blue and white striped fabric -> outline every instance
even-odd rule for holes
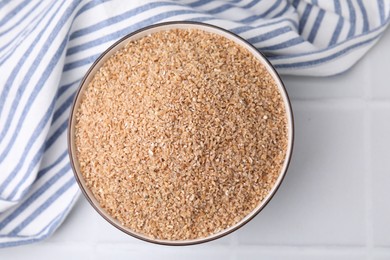
[[[66,131],[70,105],[80,80],[93,61],[110,45],[123,36],[137,29],[151,24],[172,20],[200,21],[221,26],[244,37],[267,55],[281,74],[323,76],[341,73],[356,63],[379,38],[389,23],[390,0],[230,0],[226,1],[190,0],[177,1],[167,0],[98,1],[62,0],[2,0],[0,4],[0,247],[19,245],[40,240],[52,234],[65,218],[80,193],[72,174],[67,153]]]

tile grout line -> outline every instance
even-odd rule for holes
[[[368,259],[372,259],[373,247],[373,218],[372,213],[373,205],[372,198],[373,200],[372,179],[372,166],[371,168],[372,163],[370,142],[371,140],[371,129],[370,125],[371,121],[371,117],[370,113],[369,106],[367,106],[364,111],[364,145],[365,167],[365,187],[366,191],[365,200],[365,207],[366,229],[366,246],[368,250]]]
[[[367,72],[364,78],[365,82],[364,93],[365,103],[363,115],[364,125],[364,152],[363,152],[365,159],[365,187],[366,191],[365,198],[365,213],[366,225],[365,229],[366,233],[366,237],[367,259],[372,260],[374,251],[373,238],[373,218],[372,214],[373,206],[373,191],[372,168],[372,160],[371,137],[371,125],[372,121],[371,117],[372,97],[371,83],[372,81],[371,72],[369,67],[370,63],[366,61],[364,64]]]

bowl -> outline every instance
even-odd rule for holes
[[[93,64],[87,72],[81,82],[78,90],[76,94],[70,115],[68,133],[68,149],[72,168],[76,179],[84,195],[95,210],[107,221],[115,227],[127,234],[137,238],[148,242],[166,245],[192,245],[211,241],[224,236],[238,229],[255,217],[270,201],[280,186],[286,174],[291,157],[293,146],[294,132],[293,116],[290,102],[285,88],[283,82],[274,68],[264,55],[253,46],[245,40],[231,32],[213,25],[206,24],[195,22],[181,22],[170,22],[162,23],[146,27],[129,34],[119,40],[107,49]],[[136,232],[125,226],[119,221],[106,212],[100,205],[90,189],[87,187],[86,182],[80,170],[80,165],[77,159],[75,140],[75,135],[76,113],[80,105],[83,93],[95,74],[104,63],[117,51],[128,44],[130,42],[160,31],[170,30],[171,29],[195,29],[219,35],[233,41],[251,53],[266,69],[276,83],[284,104],[287,121],[287,148],[285,158],[279,175],[275,183],[266,197],[247,215],[235,224],[225,229],[206,237],[184,240],[172,240],[158,239]]]

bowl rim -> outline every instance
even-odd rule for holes
[[[67,134],[68,153],[72,170],[75,178],[84,196],[95,210],[109,223],[126,234],[141,240],[152,243],[161,245],[178,246],[183,246],[201,244],[215,240],[225,236],[239,229],[249,222],[255,217],[267,206],[279,189],[284,180],[290,164],[294,148],[295,134],[294,117],[290,99],[284,83],[275,68],[263,53],[242,37],[228,30],[215,25],[193,21],[171,21],[158,23],[141,28],[130,33],[122,37],[110,46],[103,52],[99,56],[93,63],[83,77],[79,84],[72,103],[69,116]],[[190,240],[166,240],[154,239],[150,237],[142,235],[113,221],[111,216],[100,207],[89,195],[81,180],[82,177],[75,164],[77,157],[72,151],[73,142],[72,131],[74,114],[77,108],[76,105],[80,95],[86,87],[85,83],[94,69],[107,54],[125,40],[143,32],[154,28],[167,26],[170,25],[195,25],[201,27],[207,27],[221,31],[239,40],[249,48],[253,49],[263,60],[268,66],[267,71],[272,70],[274,78],[277,81],[279,90],[284,95],[283,102],[286,108],[286,115],[289,121],[289,145],[286,152],[285,165],[284,171],[280,172],[279,178],[276,182],[266,198],[259,203],[257,210],[253,209],[250,213],[237,223],[230,227],[207,237]]]

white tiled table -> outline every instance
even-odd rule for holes
[[[25,246],[0,250],[0,259],[56,259],[207,259],[238,259],[353,260],[367,259],[380,260],[390,259],[390,60],[390,31],[387,31],[382,40],[350,71],[341,75],[329,78],[283,77],[292,101],[295,116],[296,136],[295,149],[291,165],[286,178],[273,200],[255,219],[239,230],[219,240],[201,245],[185,247],[169,247],[150,244],[137,240],[122,233],[104,221],[82,196],[67,219],[54,236],[41,243]]]

